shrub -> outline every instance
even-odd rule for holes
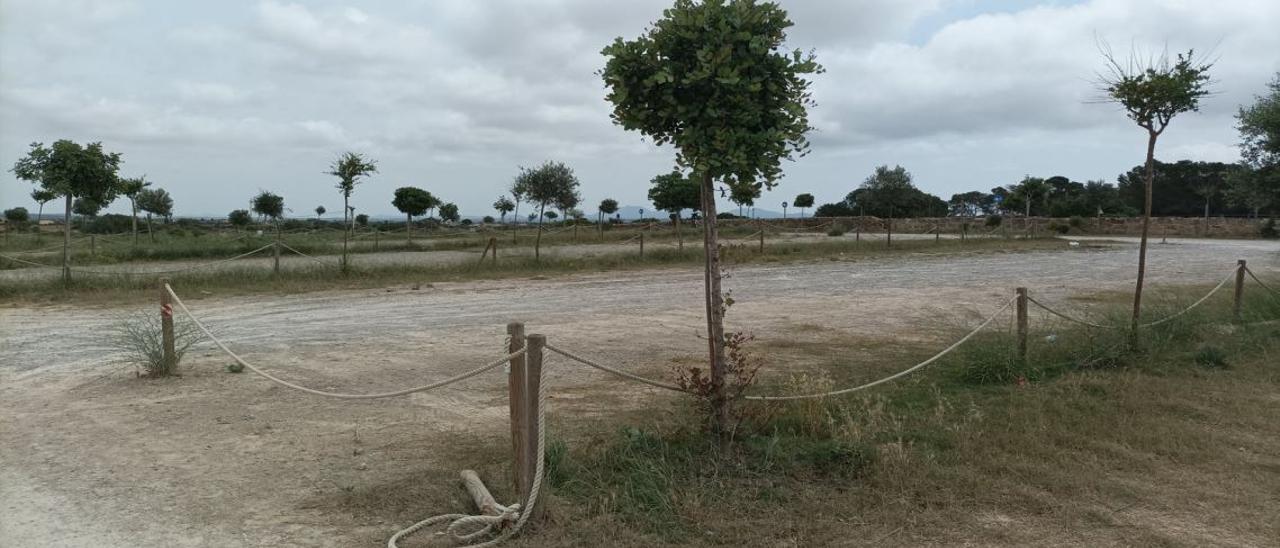
[[[463,226],[469,226],[473,224],[473,221],[470,219],[464,219],[459,223]]]
[[[1196,351],[1194,357],[1196,363],[1201,366],[1205,367],[1223,369],[1228,367],[1226,352],[1220,348],[1216,346],[1206,344],[1200,346]]]
[[[1079,230],[1083,230],[1085,225],[1085,221],[1083,217],[1077,215],[1069,218],[1068,223],[1070,227]]]
[[[237,374],[243,372],[244,367],[241,363],[237,362],[232,362],[226,366],[226,370],[230,373]]]
[[[832,237],[836,237],[843,236],[847,231],[843,226],[835,225],[827,231],[827,235]]]
[[[1274,218],[1270,218],[1262,224],[1259,231],[1261,237],[1271,239],[1280,238],[1280,228],[1277,228],[1276,221]]]
[[[485,224],[491,224],[495,222],[495,218],[491,216],[484,216],[482,220]]]
[[[735,219],[740,218],[736,215],[728,212],[722,212],[717,214],[717,219]]]
[[[1066,234],[1070,231],[1071,225],[1058,223],[1057,221],[1051,221],[1048,225],[1048,230],[1055,232],[1061,235]]]
[[[116,323],[110,333],[108,340],[109,345],[124,355],[124,360],[140,369],[139,376],[158,377],[167,376],[175,373],[178,364],[187,351],[199,338],[194,325],[176,318],[174,323],[175,339],[175,360],[171,363],[167,363],[163,355],[163,347],[160,317],[148,308],[122,317]]]
[[[1000,227],[1003,221],[1003,217],[999,215],[991,215],[986,218],[985,225],[988,227]]]

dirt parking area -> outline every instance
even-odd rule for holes
[[[226,374],[227,359],[207,342],[198,344],[183,363],[181,378],[138,380],[107,342],[112,324],[129,309],[57,305],[0,308],[0,546],[335,546],[379,546],[396,530],[428,515],[466,508],[453,480],[458,462],[506,460],[476,449],[503,437],[509,427],[502,370],[445,389],[396,399],[356,402],[320,399],[277,387],[251,374]],[[507,321],[524,321],[531,333],[545,333],[553,343],[637,372],[661,376],[672,362],[704,352],[700,272],[689,268],[577,275],[551,279],[513,279],[269,297],[183,295],[194,312],[247,359],[303,385],[352,392],[391,390],[431,382],[502,356]],[[921,326],[970,322],[1000,307],[1016,286],[1027,286],[1045,300],[1081,307],[1069,295],[1130,288],[1137,248],[1131,240],[1072,247],[1065,240],[1060,251],[892,256],[731,268],[725,284],[737,302],[730,312],[729,325],[769,338],[815,325],[847,334],[912,336]],[[1243,257],[1261,274],[1280,271],[1280,244],[1271,241],[1172,240],[1151,246],[1149,288],[1216,283]],[[662,402],[667,395],[619,388],[614,380],[554,359],[549,366],[557,421],[583,421],[595,413]]]

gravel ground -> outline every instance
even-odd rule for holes
[[[447,390],[397,400],[350,404],[284,392],[255,377],[221,373],[227,360],[203,342],[185,360],[183,378],[140,382],[120,366],[104,335],[124,309],[56,305],[0,307],[0,546],[377,546],[396,528],[427,513],[456,506],[456,493],[408,491],[447,460],[439,449],[475,432],[502,433],[506,427],[505,383],[486,375]],[[345,391],[377,391],[425,383],[501,356],[506,322],[519,319],[554,343],[644,373],[659,374],[673,361],[706,351],[696,335],[702,326],[701,273],[690,268],[577,275],[552,279],[499,280],[272,297],[185,296],[194,311],[246,357],[300,383]],[[752,265],[731,269],[725,284],[738,302],[730,312],[730,327],[775,336],[814,326],[852,335],[913,335],[935,322],[968,323],[998,308],[1017,286],[1027,286],[1046,301],[1064,303],[1071,294],[1130,288],[1137,250],[1132,241],[1071,247],[1064,240],[1062,250],[1012,253],[917,254],[798,263]],[[1151,247],[1149,284],[1155,294],[1168,286],[1217,283],[1242,257],[1260,274],[1280,271],[1280,242],[1175,239]],[[595,374],[555,364],[551,381],[560,391],[555,405],[579,418],[609,406],[641,406],[660,396],[641,390],[620,395],[617,385]],[[346,502],[354,493],[427,497],[408,506],[356,512]]]

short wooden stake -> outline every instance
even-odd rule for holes
[[[96,257],[96,235],[90,235],[91,247],[91,257]]]
[[[764,253],[765,245],[765,232],[763,226],[759,232],[759,251],[762,255]]]
[[[642,231],[639,235],[639,256],[642,260],[644,256],[644,234]]]
[[[1238,262],[1234,295],[1233,316],[1236,321],[1242,321],[1242,313],[1244,286],[1247,262],[1241,258]]]
[[[169,282],[169,278],[160,278],[160,303],[162,338],[162,352],[165,372],[172,372],[177,363],[175,343],[175,333],[173,319],[173,307],[170,295],[166,287]]]
[[[521,503],[527,505],[529,495],[534,486],[534,477],[537,465],[538,429],[538,420],[540,400],[539,396],[543,361],[543,351],[546,341],[546,336],[538,334],[529,334],[526,339],[528,346],[526,357],[525,419],[528,425],[528,435],[526,443],[526,465],[529,472],[527,488],[522,490]],[[545,498],[541,496],[531,510],[530,520],[538,520],[542,516]]]
[[[461,470],[460,476],[466,489],[471,496],[478,510],[485,515],[500,515],[501,511],[498,508],[498,504],[495,499],[474,470]]]
[[[1021,363],[1026,363],[1028,352],[1028,333],[1029,329],[1028,312],[1028,299],[1027,288],[1019,286],[1016,290],[1017,341],[1017,352],[1018,358]]]
[[[515,490],[523,496],[526,487],[531,481],[534,470],[527,467],[527,462],[525,457],[529,426],[525,412],[526,368],[526,356],[518,356],[510,360],[508,373],[509,405],[514,460],[513,461],[513,478]],[[513,322],[506,327],[509,337],[508,353],[514,353],[525,347],[525,328],[523,323]]]
[[[496,237],[491,237],[489,240],[489,244],[492,250],[491,265],[496,266],[497,256],[497,241]]]
[[[935,243],[939,243],[940,241],[940,227],[935,226]]]
[[[380,230],[374,232],[374,250],[376,253],[379,249]]]
[[[278,275],[280,271],[280,243],[277,239],[277,241],[273,243],[273,272]]]

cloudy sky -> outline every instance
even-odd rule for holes
[[[339,152],[353,149],[378,159],[381,172],[358,189],[353,202],[360,212],[391,215],[390,196],[396,186],[421,186],[460,206],[465,215],[485,215],[520,167],[554,158],[576,168],[586,205],[610,196],[628,205],[644,205],[649,178],[670,168],[673,154],[611,124],[597,70],[604,64],[599,50],[616,36],[636,37],[670,0],[432,0],[379,2],[0,0],[0,160],[7,169],[35,141],[99,141],[124,155],[123,176],[145,175],[174,194],[178,215],[223,215],[263,188],[282,194],[295,215],[304,216],[320,204],[339,217],[341,200],[324,170]],[[1097,104],[1096,72],[1103,66],[1096,43],[1103,39],[1119,52],[1199,49],[1215,56],[1215,94],[1199,113],[1179,117],[1161,140],[1161,159],[1236,160],[1233,114],[1280,69],[1280,2],[1273,0],[1096,0],[1092,1],[968,0],[781,0],[795,21],[788,46],[814,50],[827,71],[815,79],[813,154],[787,166],[783,185],[757,203],[770,209],[802,192],[814,192],[820,203],[840,199],[879,164],[900,164],[912,171],[920,188],[942,195],[1016,182],[1025,174],[1111,180],[1144,158],[1145,137],[1114,105]],[[6,172],[0,176],[0,207],[32,206],[29,186]]]

